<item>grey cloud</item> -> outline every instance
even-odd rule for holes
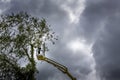
[[[93,42],[93,55],[95,59],[96,65],[97,74],[99,74],[101,79],[102,80],[119,80],[120,78],[120,63],[119,65],[120,60],[119,55],[120,57],[119,51],[120,53],[120,48],[119,50],[120,44],[120,37],[119,39],[120,33],[120,26],[119,28],[120,22],[120,4],[119,6],[120,2],[119,0],[86,0],[86,7],[83,13],[82,12],[82,17],[80,19],[79,28],[78,30],[82,29],[82,35],[86,38],[89,43]]]
[[[9,8],[10,4],[9,6],[9,2],[1,1],[0,2],[0,10],[3,11],[4,11]]]
[[[118,17],[109,18],[108,23],[106,24],[104,32],[102,33],[101,34],[100,38],[98,38],[98,39],[94,45],[93,49],[94,51],[94,55],[97,65],[97,67],[96,67],[99,73],[100,73],[101,79],[102,80],[103,80],[104,77],[107,80],[118,80],[120,79],[119,75],[120,77],[120,64],[119,66],[120,57],[119,59],[120,53],[119,55],[120,49],[119,50],[120,44],[120,37],[119,39],[120,33],[120,27],[119,29],[120,22],[119,24],[120,17],[116,16]]]
[[[61,23],[62,19],[64,22],[64,18],[67,18],[67,15],[65,11],[60,8],[60,4],[55,4],[57,3],[51,0],[35,0],[37,1],[29,0],[24,0],[26,1],[22,0],[23,1],[16,0],[12,0],[10,3],[11,6],[10,7],[6,12],[6,13],[13,12],[26,11],[31,14],[39,17],[44,17],[52,21],[60,21]],[[51,20],[52,19],[54,20]]]
[[[83,32],[88,39],[94,38],[93,43],[94,41],[93,50],[94,56],[96,63],[96,69],[98,74],[100,74],[101,80],[119,80],[120,78],[120,66],[119,64],[120,60],[119,56],[120,56],[119,52],[120,52],[119,46],[120,48],[120,37],[119,39],[120,33],[120,26],[119,28],[120,22],[119,23],[120,19],[119,15],[120,11],[120,5],[119,7],[120,1],[116,0],[110,0],[112,1],[106,0],[97,1],[93,0],[91,0],[86,2],[87,5],[85,10],[83,14],[83,24],[82,26],[84,31]],[[103,30],[98,33],[96,32],[98,28],[99,29],[100,28],[103,27]],[[104,25],[102,26],[99,24],[103,23]],[[94,34],[99,34],[96,36],[94,36]]]
[[[119,4],[120,2],[119,0],[110,0],[112,1],[106,0],[96,0],[98,1],[94,0],[86,0],[86,7],[83,13],[82,12],[82,16],[80,20],[80,26],[82,27],[79,27],[83,30],[82,32],[85,37],[91,41],[94,39],[92,38],[95,38],[97,32],[96,31],[101,27],[101,23],[103,23],[107,20],[105,19],[111,16],[115,13],[117,14],[118,12],[119,14],[120,8]]]

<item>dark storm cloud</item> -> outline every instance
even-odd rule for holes
[[[104,25],[101,24],[104,23],[106,21],[106,17],[107,18],[113,14],[118,14],[120,10],[119,4],[120,2],[119,0],[86,0],[86,7],[82,15],[82,18],[80,20],[80,24],[82,27],[84,37],[85,35],[87,39],[92,40],[94,37],[95,39],[96,34],[99,29],[100,28]]]
[[[52,13],[56,14],[56,13],[60,12],[61,14],[62,10],[61,12],[59,8],[57,4],[56,6],[52,1],[48,0],[35,0],[37,1],[29,0],[24,0],[26,1],[22,0],[24,1],[15,0],[11,0],[10,4],[11,4],[10,8],[6,11],[9,12],[14,12],[25,11],[35,14],[39,14],[39,15],[43,14],[44,15],[49,15],[47,16],[52,15],[54,15]]]
[[[120,63],[119,65],[120,60],[119,55],[120,57],[120,36],[120,13],[120,1],[118,0],[86,0],[86,7],[82,15],[81,21],[82,20],[80,24],[82,25],[83,34],[86,38],[89,41],[94,43],[93,48],[93,53],[96,63],[96,68],[97,72],[100,76],[101,80],[120,80]]]
[[[119,65],[120,60],[119,55],[120,57],[120,48],[119,50],[120,46],[120,26],[119,28],[120,23],[120,21],[119,23],[120,17],[118,16],[116,16],[112,15],[115,17],[110,17],[108,21],[105,26],[105,27],[103,34],[102,32],[95,44],[93,48],[94,52],[94,54],[97,65],[96,67],[100,74],[102,80],[105,78],[107,80],[119,80],[120,78],[120,63]]]

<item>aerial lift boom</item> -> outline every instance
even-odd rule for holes
[[[37,55],[37,59],[40,60],[46,61],[47,62],[51,64],[57,68],[62,72],[68,76],[71,80],[75,80],[77,79],[73,77],[68,70],[67,67],[57,62],[55,62],[55,61],[48,58],[42,55]]]

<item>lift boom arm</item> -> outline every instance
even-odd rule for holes
[[[65,74],[67,74],[68,77],[72,79],[70,80],[75,80],[77,79],[73,77],[68,70],[67,67],[61,64],[59,64],[59,63],[52,60],[42,55],[37,55],[37,59],[40,60],[46,61],[47,62],[51,64],[57,68],[62,72]]]

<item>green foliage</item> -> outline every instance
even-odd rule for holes
[[[0,73],[2,73],[6,74],[6,72],[2,71],[2,65],[7,70],[8,66],[11,69],[13,65],[14,66],[15,66],[17,70],[18,70],[20,75],[28,73],[31,75],[28,77],[34,76],[34,74],[36,71],[36,63],[34,58],[35,52],[35,51],[39,51],[39,53],[44,54],[45,54],[46,51],[48,51],[47,43],[50,41],[51,42],[54,44],[54,39],[57,39],[52,36],[54,36],[54,32],[51,32],[50,26],[48,26],[45,19],[40,20],[40,19],[33,17],[30,15],[29,15],[26,13],[21,12],[16,14],[13,13],[9,15],[2,15],[0,19],[0,60]],[[23,58],[26,59],[28,62],[28,64],[23,68],[19,66],[18,61]],[[13,74],[18,73],[14,68],[12,70],[14,72],[10,74]],[[30,79],[35,80],[35,78],[33,77]],[[8,63],[5,65],[1,63],[3,63]],[[2,58],[5,56],[5,59]],[[8,73],[10,72],[9,70]],[[15,76],[14,74],[13,76]],[[13,58],[15,59],[12,59]],[[16,63],[13,63],[14,62]]]
[[[22,75],[19,74],[21,70],[20,71],[20,67],[14,59],[15,58],[11,57],[9,58],[7,55],[3,54],[1,55],[0,56],[0,80],[17,80],[15,79],[20,80],[19,77]]]

